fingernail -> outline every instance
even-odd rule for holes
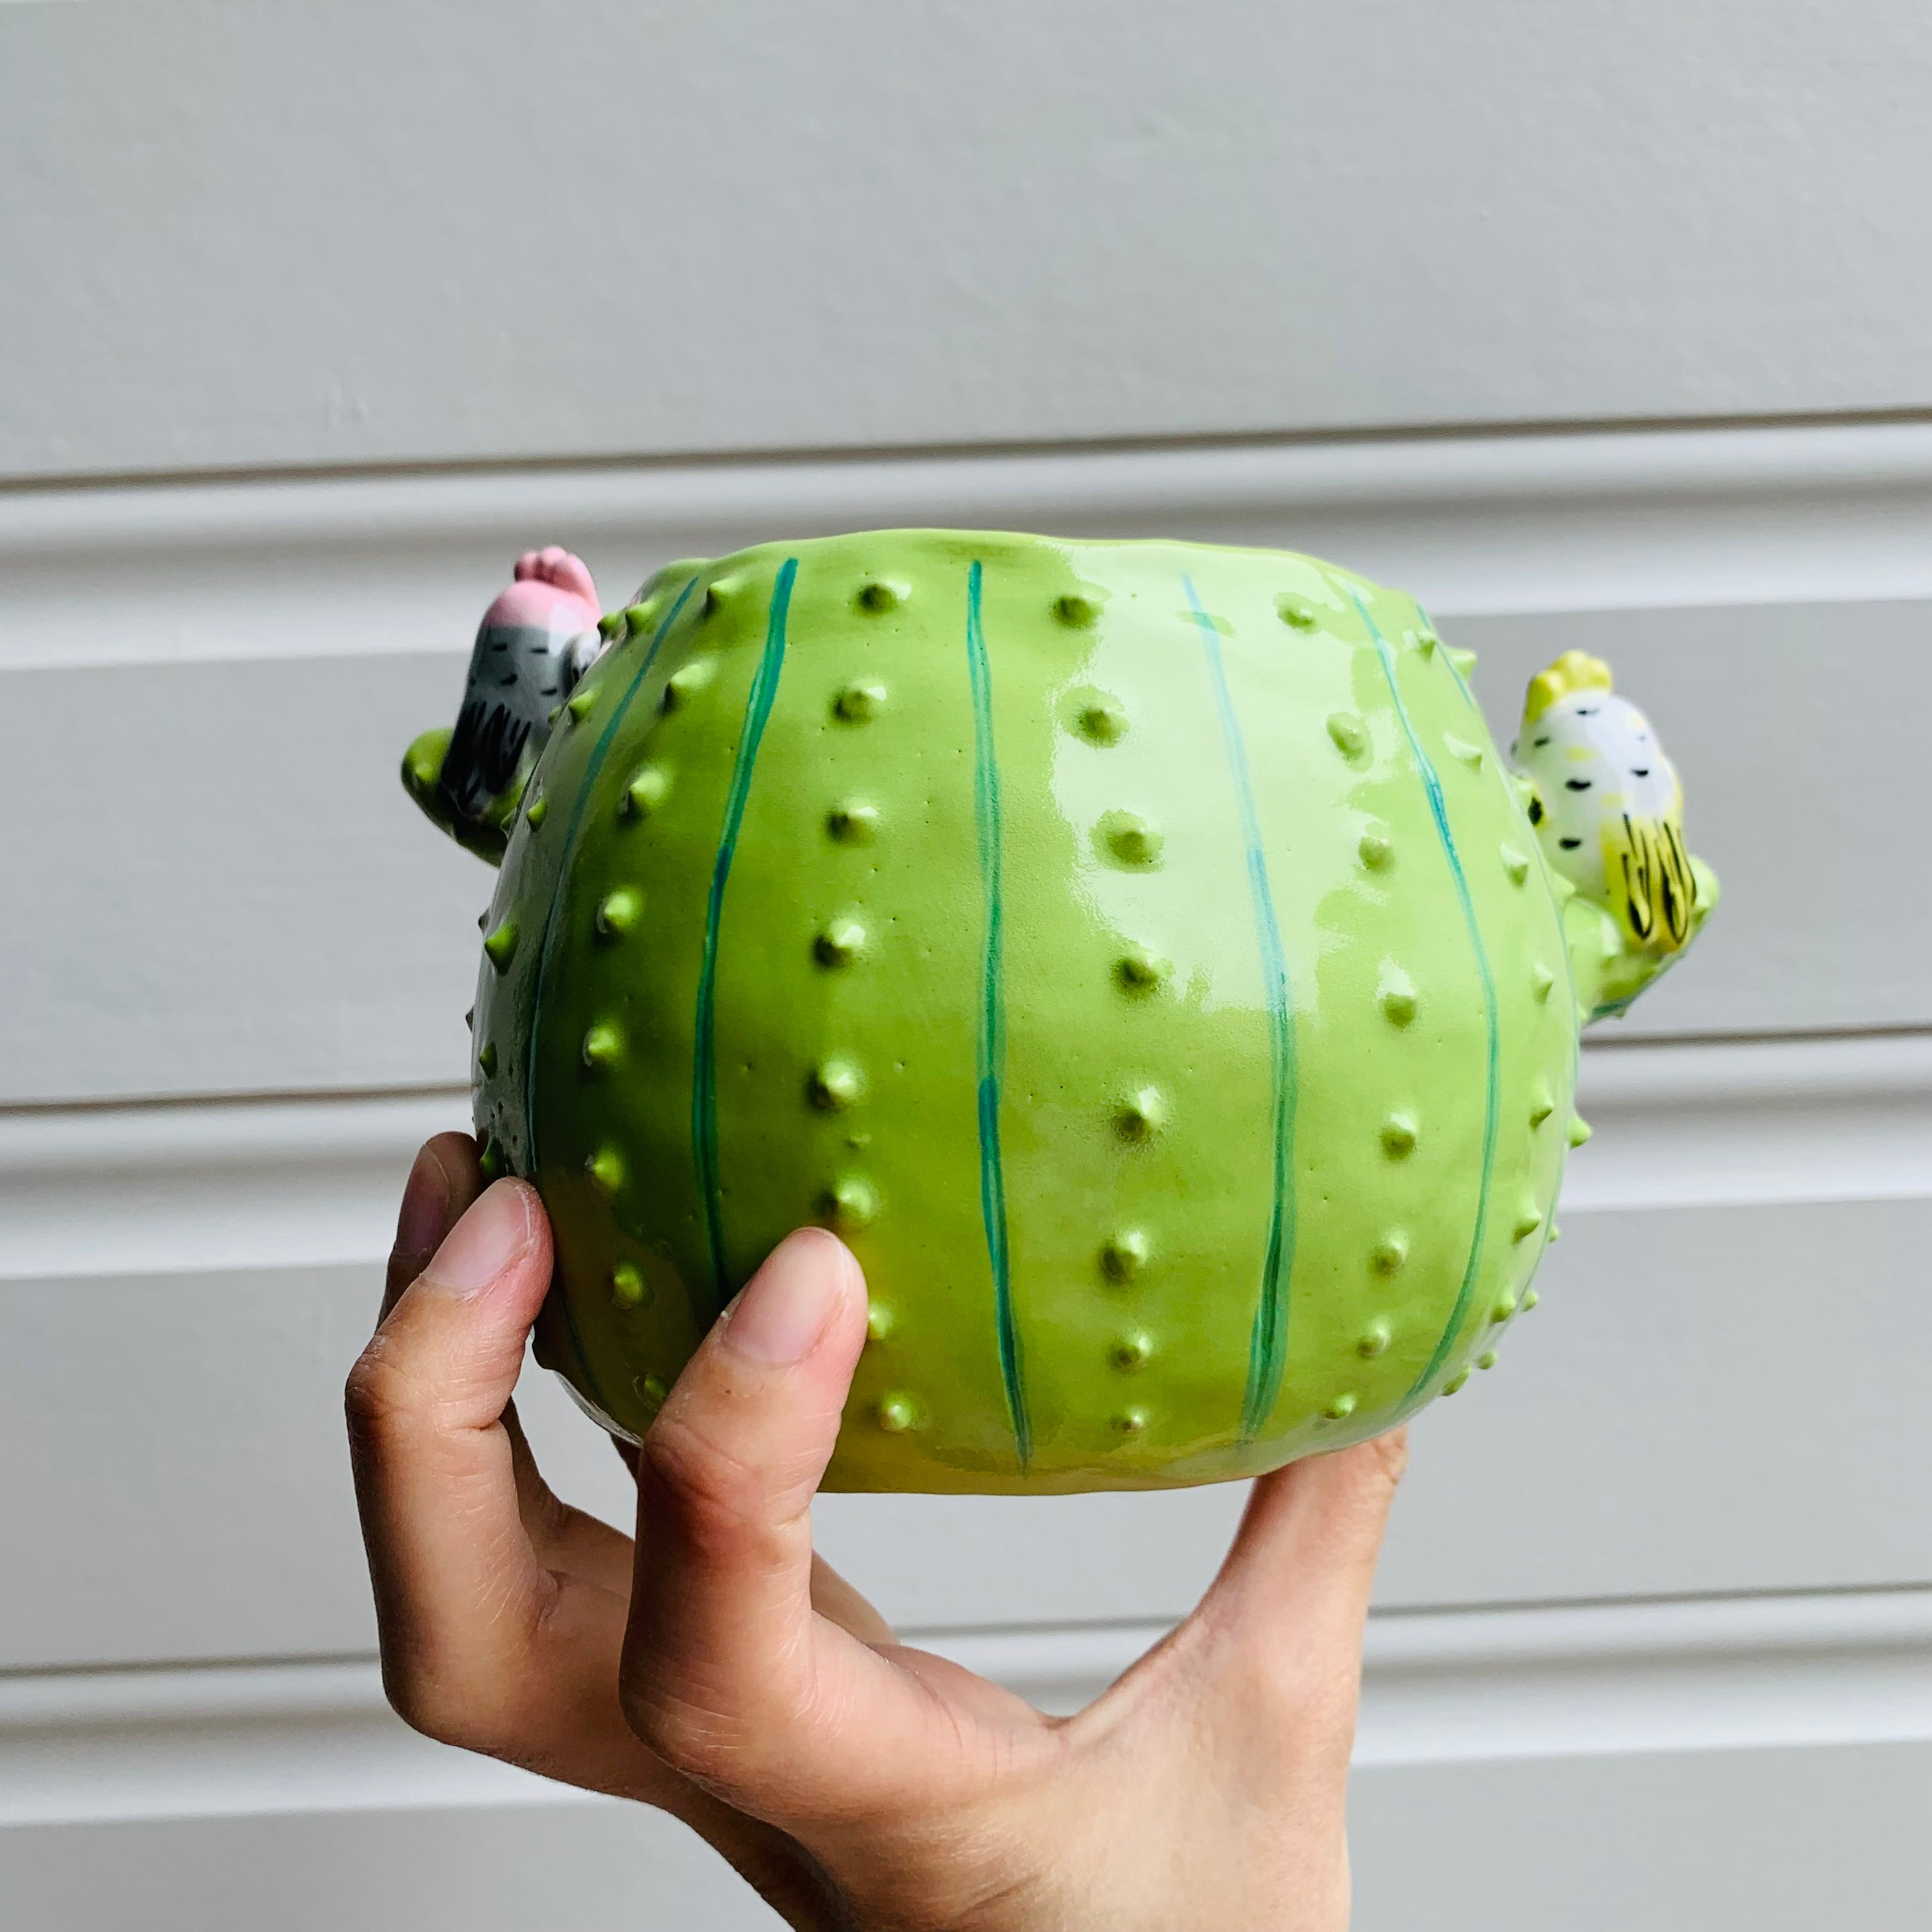
[[[425,1144],[416,1157],[405,1186],[399,1213],[394,1251],[398,1256],[420,1262],[432,1253],[447,1229],[451,1195],[449,1178],[431,1146]]]
[[[461,1295],[475,1295],[497,1279],[527,1245],[531,1236],[530,1215],[526,1190],[520,1183],[505,1179],[494,1184],[472,1204],[444,1240],[424,1273],[428,1278]]]
[[[723,1328],[725,1343],[742,1356],[770,1365],[789,1364],[801,1360],[822,1335],[840,1298],[847,1263],[842,1245],[820,1230],[802,1230],[788,1238],[773,1252],[730,1306]]]

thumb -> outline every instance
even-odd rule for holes
[[[1345,1768],[1354,1725],[1363,1636],[1375,1571],[1394,1498],[1406,1461],[1406,1431],[1400,1431],[1340,1450],[1302,1459],[1257,1480],[1228,1555],[1206,1596],[1178,1634],[1192,1646],[1204,1644],[1226,1688],[1249,1710],[1272,1708],[1294,1716],[1304,1730],[1329,1734]]]
[[[622,1674],[626,1712],[641,1736],[674,1766],[717,1787],[754,1790],[800,1744],[797,1726],[813,1704],[814,1678],[810,1503],[833,1448],[850,1378],[865,1338],[866,1293],[860,1267],[842,1243],[822,1229],[796,1231],[775,1250],[699,1347],[646,1437],[638,1456],[638,1562]]]
[[[1343,1619],[1365,1618],[1373,1577],[1396,1490],[1407,1463],[1406,1430],[1400,1430],[1343,1450],[1303,1458],[1257,1479],[1228,1556],[1210,1592],[1277,1602],[1294,1601],[1304,1617],[1318,1603]]]

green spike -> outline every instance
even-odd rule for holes
[[[500,974],[507,970],[516,951],[519,936],[518,926],[514,920],[506,920],[487,935],[484,941],[484,950],[491,964]]]
[[[652,764],[640,767],[626,786],[620,810],[626,818],[640,819],[648,818],[662,806],[670,790],[670,776],[661,766]]]
[[[631,931],[636,925],[642,911],[642,896],[634,888],[622,887],[608,892],[598,904],[595,920],[598,933],[608,938],[614,938]]]
[[[608,1022],[601,1022],[592,1026],[585,1034],[580,1049],[586,1066],[608,1069],[623,1058],[624,1045],[622,1034],[615,1025]]]

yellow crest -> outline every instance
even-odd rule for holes
[[[1612,674],[1608,664],[1579,650],[1567,650],[1530,680],[1526,692],[1524,716],[1526,724],[1534,723],[1557,699],[1576,692],[1593,689],[1608,691],[1612,688]]]

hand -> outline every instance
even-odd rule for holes
[[[381,1325],[349,1378],[350,1436],[391,1701],[417,1730],[569,1783],[662,1807],[694,1826],[795,1926],[1035,1930],[1035,1928],[1338,1929],[1348,1918],[1343,1807],[1370,1582],[1405,1451],[1400,1436],[1298,1463],[1258,1481],[1222,1571],[1195,1612],[1082,1713],[1060,1720],[940,1658],[898,1645],[883,1618],[812,1552],[809,1512],[865,1334],[866,1292],[856,1262],[831,1234],[803,1229],[777,1248],[688,1365],[638,1455],[636,1543],[558,1501],[538,1476],[509,1399],[550,1270],[549,1231],[533,1191],[507,1180],[482,1192],[472,1145],[453,1134],[428,1144],[410,1178]]]

